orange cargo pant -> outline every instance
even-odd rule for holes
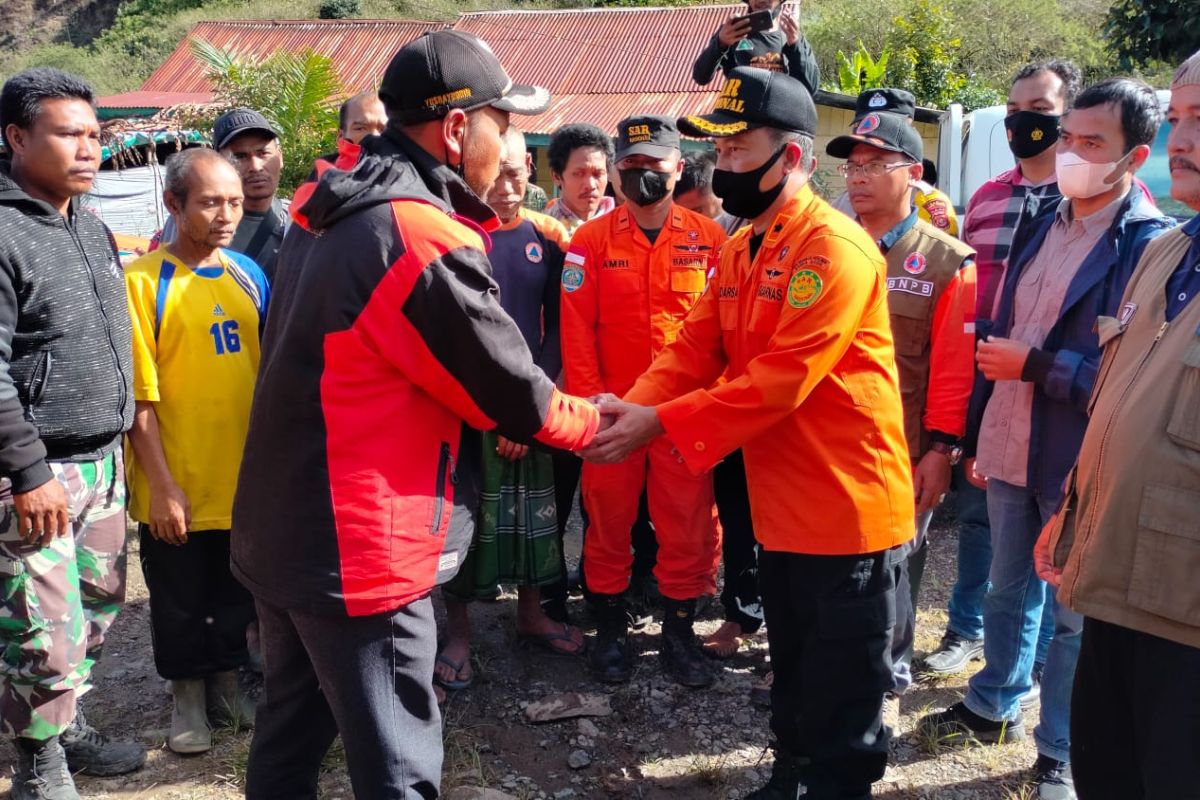
[[[628,588],[632,566],[631,529],[636,519],[643,489],[647,491],[649,512],[659,546],[654,572],[661,593],[669,599],[685,600],[716,592],[716,576],[720,555],[720,533],[715,514],[711,472],[695,477],[682,462],[668,439],[659,437],[618,464],[602,465],[584,462],[582,473],[582,494],[589,522],[583,546],[588,590],[601,594],[620,594]]]

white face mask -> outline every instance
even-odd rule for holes
[[[1112,162],[1088,162],[1073,152],[1058,151],[1056,155],[1056,172],[1058,187],[1064,197],[1076,199],[1088,199],[1110,190],[1117,184],[1125,173],[1122,165],[1133,151]]]

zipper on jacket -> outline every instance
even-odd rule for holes
[[[441,519],[444,511],[445,499],[445,488],[447,473],[450,472],[453,478],[450,447],[448,443],[443,442],[440,447],[439,457],[436,477],[435,498],[433,518],[431,526],[431,535],[437,535],[440,528]]]
[[[1105,458],[1105,452],[1114,421],[1122,408],[1129,392],[1139,377],[1145,365],[1170,326],[1170,322],[1164,322],[1159,329],[1150,346],[1136,368],[1133,376],[1127,383],[1108,417],[1101,439],[1093,477],[1098,487]],[[1080,551],[1080,568],[1076,570],[1075,578],[1071,586],[1070,596],[1074,596],[1082,570],[1082,561],[1086,551],[1087,542],[1095,528],[1096,517],[1098,513],[1097,505],[1093,504],[1084,532],[1083,540],[1079,541]]]
[[[32,422],[36,417],[36,408],[49,382],[52,366],[52,353],[50,349],[43,350],[30,380],[30,390],[28,404],[28,417]]]
[[[122,368],[117,345],[113,337],[112,322],[104,305],[103,298],[100,292],[94,268],[79,237],[76,228],[64,218],[60,217],[72,240],[75,244],[86,266],[95,297],[98,303],[105,325],[106,335],[119,379],[119,404],[117,409],[118,429],[125,430],[123,410],[127,403],[125,374]]]

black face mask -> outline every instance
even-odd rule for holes
[[[629,201],[641,206],[653,205],[667,196],[669,190],[668,183],[671,173],[664,173],[642,168],[618,169],[622,193]]]
[[[783,190],[787,178],[786,173],[775,187],[765,190],[759,188],[761,180],[782,155],[787,145],[778,149],[762,166],[747,172],[736,172],[719,169],[714,170],[712,182],[712,190],[722,201],[724,211],[734,216],[749,220],[756,218],[765,212],[775,201]]]
[[[1060,116],[1022,110],[1008,115],[1004,121],[1008,136],[1009,148],[1017,159],[1026,159],[1036,157],[1055,144],[1059,137]]]

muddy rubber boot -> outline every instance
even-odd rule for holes
[[[11,795],[13,800],[80,800],[67,764],[66,756],[58,737],[45,740],[37,740],[20,738],[15,740],[18,762],[16,773],[12,776]]]
[[[594,613],[597,619],[597,636],[589,656],[590,667],[597,680],[607,683],[620,683],[628,681],[632,674],[632,663],[629,651],[627,610],[623,595],[595,595]]]
[[[81,706],[77,706],[76,717],[59,738],[71,772],[101,777],[120,775],[137,770],[145,763],[146,755],[145,749],[139,744],[131,742],[114,742],[89,724]]]
[[[234,670],[209,675],[205,678],[208,719],[213,726],[228,727],[237,730],[253,729],[255,714],[255,704],[243,691],[239,681],[238,672]]]
[[[710,667],[711,662],[704,654],[693,628],[696,600],[674,600],[664,597],[662,601],[664,612],[661,640],[660,657],[664,669],[678,684],[693,688],[706,688],[714,682],[714,676]]]
[[[173,752],[181,754],[194,754],[206,752],[213,747],[211,731],[205,709],[206,692],[204,678],[170,681],[174,701],[168,746]]]

